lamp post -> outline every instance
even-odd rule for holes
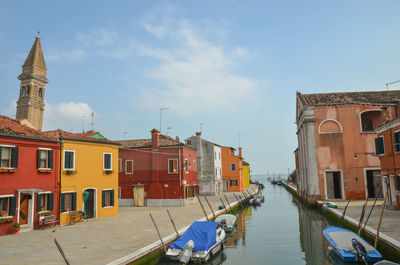
[[[170,108],[169,108],[163,107],[165,108],[160,108],[160,132],[161,134],[162,126],[162,111],[166,110],[170,110]]]

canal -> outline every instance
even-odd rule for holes
[[[328,244],[322,234],[323,229],[329,224],[317,211],[306,208],[295,199],[284,187],[275,185],[268,183],[262,192],[265,197],[265,202],[259,207],[248,207],[237,214],[237,231],[235,235],[226,239],[226,249],[206,264],[218,265],[223,264],[229,265],[258,264],[302,265],[307,264],[313,265],[344,264],[332,253],[328,253]],[[174,264],[163,256],[156,264]]]

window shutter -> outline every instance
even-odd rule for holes
[[[2,147],[0,145],[0,158],[1,160],[2,151]]]
[[[41,196],[44,196],[41,194],[37,194],[37,212],[40,212],[41,208],[40,210],[41,206],[40,208],[41,205],[40,204]]]
[[[40,166],[40,160],[41,150],[38,150],[37,155],[37,167],[39,170]]]
[[[16,168],[18,167],[18,149],[19,151],[18,147],[13,147],[15,148],[12,148],[11,166],[11,167]]]
[[[377,155],[384,154],[384,146],[383,137],[377,137],[379,138],[375,138],[375,142],[376,152]]]
[[[75,153],[73,152],[68,153],[70,154],[70,159],[69,157],[70,162],[69,160],[69,166],[70,168],[74,168],[74,157]]]
[[[48,161],[48,168],[51,168],[52,170],[53,166],[53,150],[50,150],[48,156],[49,154]]]
[[[52,211],[53,210],[54,198],[54,194],[52,193],[51,192],[48,196],[48,201],[47,206],[48,210]]]
[[[61,203],[61,212],[65,212],[65,194],[61,194],[60,205]]]
[[[102,207],[105,207],[105,192],[103,189],[102,194]]]
[[[72,211],[75,211],[76,209],[76,200],[77,194],[78,193],[74,192],[72,194]]]
[[[16,210],[16,199],[15,197],[11,197],[10,200],[10,204],[9,215],[11,216],[15,216]]]
[[[114,206],[114,190],[111,190],[110,194],[111,192],[110,197],[110,205],[113,206]]]

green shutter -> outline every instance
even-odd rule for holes
[[[39,170],[40,166],[40,160],[41,150],[39,149],[37,153],[37,167]]]
[[[65,212],[65,194],[61,194],[60,205],[61,203],[61,212]]]
[[[397,188],[396,186],[397,191],[400,191],[400,176],[396,176]]]
[[[77,194],[78,193],[74,192],[72,194],[72,209],[70,210],[75,211],[76,209],[76,200]]]
[[[49,155],[48,160],[48,168],[51,168],[52,170],[53,166],[53,154],[54,156],[53,150],[50,150],[48,154]]]
[[[0,145],[0,161],[1,159],[2,151],[2,147]]]
[[[69,152],[64,152],[64,168],[67,169],[69,168],[69,162],[70,164],[69,160],[70,162]]]
[[[51,210],[53,210],[54,200],[54,195],[55,194],[51,193],[49,194],[48,195],[47,210],[53,211]]]
[[[11,197],[10,199],[10,203],[9,214],[11,216],[15,216],[16,210],[16,199],[15,197]]]
[[[40,210],[41,206],[40,208],[41,205],[40,204],[41,196],[44,196],[41,194],[37,194],[37,212],[40,212],[41,208]]]
[[[19,151],[18,147],[14,147],[13,149],[12,147],[12,152],[11,156],[12,154],[11,161],[11,167],[13,168],[17,168],[18,166],[18,149]]]
[[[376,154],[379,155],[384,154],[384,146],[383,137],[379,137],[375,138],[375,140]]]
[[[105,204],[105,192],[103,189],[102,194],[102,207],[103,207],[107,206]]]
[[[111,190],[110,193],[111,193],[110,196],[110,206],[114,206],[114,190]]]

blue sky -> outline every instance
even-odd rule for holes
[[[39,29],[48,70],[49,83],[46,89],[46,110],[44,124],[46,130],[60,128],[76,132],[82,131],[82,115],[86,116],[85,129],[89,129],[90,113],[95,112],[94,127],[110,139],[148,138],[151,128],[159,128],[159,109],[166,106],[171,109],[163,112],[163,132],[175,137],[186,138],[194,134],[203,122],[203,137],[218,144],[237,147],[240,132],[245,159],[250,162],[253,173],[284,172],[295,167],[293,153],[297,145],[295,118],[295,91],[306,93],[375,90],[385,89],[385,83],[400,79],[400,1],[312,1],[308,0],[242,1],[66,1],[0,1],[0,92],[0,113],[9,116],[15,115],[15,102],[18,96],[19,82],[16,78]]]

